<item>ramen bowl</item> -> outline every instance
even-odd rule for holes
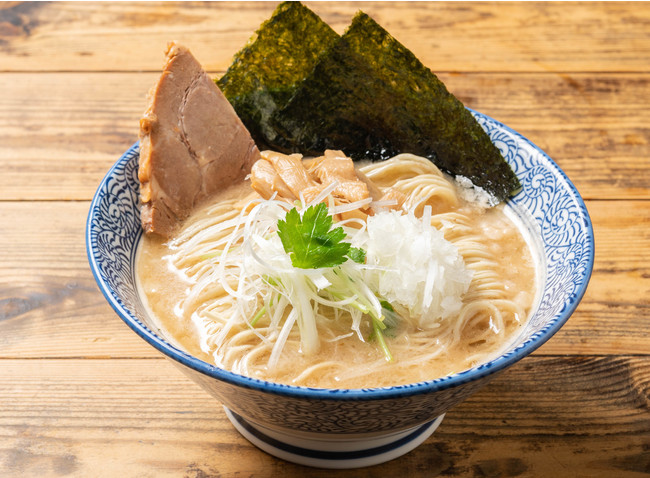
[[[349,468],[373,465],[395,458],[411,450],[428,438],[439,425],[447,411],[481,388],[491,379],[534,351],[555,334],[570,317],[584,294],[593,267],[594,245],[592,226],[584,203],[576,189],[556,164],[541,150],[517,132],[478,112],[472,112],[517,174],[523,188],[506,205],[507,214],[519,225],[531,248],[538,272],[538,295],[529,319],[516,339],[495,359],[454,375],[406,385],[361,389],[319,389],[278,384],[238,375],[196,358],[170,343],[148,315],[139,291],[135,270],[135,258],[142,235],[140,223],[138,168],[138,144],[133,145],[113,166],[101,183],[91,204],[86,229],[87,252],[90,266],[100,289],[119,317],[134,331],[222,404],[233,426],[254,445],[277,457],[305,465],[326,468]]]

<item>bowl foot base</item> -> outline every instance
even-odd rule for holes
[[[244,437],[257,447],[273,456],[295,463],[318,468],[341,469],[357,468],[375,465],[397,458],[411,451],[427,439],[441,423],[444,414],[425,424],[395,433],[360,435],[355,436],[298,432],[294,435],[283,431],[275,430],[251,423],[225,407],[226,414],[233,425]]]

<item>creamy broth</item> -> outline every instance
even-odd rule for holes
[[[445,225],[445,238],[456,243],[474,277],[463,300],[464,304],[488,302],[493,305],[464,309],[469,316],[462,327],[445,326],[424,330],[408,321],[402,321],[386,340],[394,359],[388,363],[376,341],[371,339],[371,327],[368,321],[362,322],[360,330],[365,341],[350,331],[350,320],[344,317],[321,319],[318,325],[320,349],[316,354],[303,354],[299,340],[288,340],[276,365],[271,370],[266,366],[271,352],[271,344],[264,345],[263,333],[255,334],[255,328],[242,324],[235,326],[228,337],[235,337],[227,349],[214,350],[200,325],[201,306],[183,311],[182,305],[187,299],[194,281],[185,270],[173,265],[174,242],[145,237],[139,249],[138,272],[141,290],[152,316],[168,339],[198,358],[255,378],[294,385],[329,388],[359,388],[389,386],[433,379],[460,372],[491,359],[514,340],[525,324],[534,302],[536,290],[536,267],[527,243],[517,226],[504,214],[504,205],[484,209],[462,199],[442,199],[433,197],[428,200]],[[209,221],[211,217],[243,203],[243,198],[251,196],[251,187],[246,181],[224,192],[211,203],[198,210],[183,226],[183,230]],[[408,178],[422,171],[383,171],[380,166],[369,165],[363,171],[381,187],[397,183],[405,192],[419,190],[408,183]],[[460,198],[458,187],[446,179],[455,193]],[[237,356],[237,349],[248,351],[248,355]],[[473,242],[480,243],[480,250],[474,250]],[[422,204],[413,201],[416,212]],[[489,307],[498,307],[499,312],[490,312]],[[263,318],[258,326],[263,327],[267,319]]]

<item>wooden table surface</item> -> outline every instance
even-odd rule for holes
[[[88,268],[84,240],[85,221],[92,195],[107,170],[137,138],[138,120],[145,106],[145,94],[159,74],[167,41],[176,40],[189,47],[212,75],[219,76],[259,24],[271,15],[275,3],[0,3],[0,476],[167,477],[329,476],[640,477],[650,473],[650,3],[307,3],[340,33],[358,9],[365,10],[428,65],[465,104],[515,128],[547,152],[570,177],[586,201],[595,229],[596,257],[593,275],[584,299],[571,319],[549,342],[447,414],[438,431],[415,451],[382,466],[337,473],[285,463],[254,448],[231,427],[221,406],[124,325],[103,299]]]

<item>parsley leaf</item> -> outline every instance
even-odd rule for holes
[[[360,264],[364,264],[366,259],[366,251],[363,249],[359,248],[351,247],[348,253],[348,257],[355,262]]]
[[[285,250],[289,254],[294,267],[305,269],[310,269],[334,267],[343,263],[348,259],[347,255],[356,262],[363,262],[365,258],[365,251],[357,248],[352,248],[350,243],[342,241],[347,237],[342,227],[332,229],[333,221],[324,202],[306,209],[301,216],[296,208],[291,209],[286,215],[285,219],[278,221],[278,234]]]

